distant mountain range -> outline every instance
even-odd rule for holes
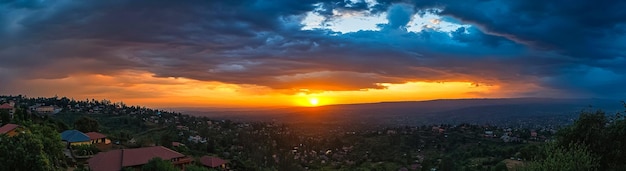
[[[296,107],[265,109],[243,110],[188,109],[178,109],[185,113],[209,117],[245,121],[271,121],[289,123],[344,123],[410,125],[417,125],[446,123],[453,124],[462,123],[508,125],[523,125],[550,124],[555,125],[568,123],[578,116],[580,110],[596,110],[601,109],[609,114],[613,114],[618,111],[624,111],[624,107],[619,100],[607,99],[565,99],[543,98],[505,98],[501,99],[449,99],[422,101],[392,102],[332,105],[316,107]]]

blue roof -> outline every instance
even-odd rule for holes
[[[89,141],[90,139],[87,135],[77,130],[66,130],[61,133],[61,138],[63,141],[72,142],[82,142]]]

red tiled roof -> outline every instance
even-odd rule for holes
[[[149,160],[153,158],[158,157],[164,160],[170,160],[176,158],[180,158],[185,157],[185,155],[164,147],[162,146],[157,146],[153,147],[148,147],[131,149],[127,149],[115,150],[107,152],[102,152],[95,155],[95,156],[88,160],[89,166],[93,171],[101,171],[120,170],[122,167],[135,166],[146,164]]]
[[[209,156],[204,156],[200,158],[200,163],[206,166],[211,167],[218,167],[226,163],[227,163],[227,161],[217,157]]]
[[[5,103],[1,105],[0,104],[0,109],[13,109],[13,106],[9,105],[11,104]]]
[[[114,151],[102,152],[101,152],[97,154],[93,157],[87,160],[89,167],[92,171],[118,171],[122,169],[122,150],[112,150]]]
[[[91,140],[97,139],[106,138],[106,135],[96,132],[87,132],[89,133],[85,133],[90,139]]]
[[[132,166],[141,165],[146,163],[153,158],[158,157],[164,160],[170,160],[175,158],[186,157],[182,154],[162,146],[155,146],[153,147],[149,147],[132,149],[128,149],[124,150],[124,159],[122,163],[124,167],[128,166]]]
[[[0,134],[4,134],[12,130],[16,129],[19,125],[13,124],[7,124],[1,127],[0,128]]]

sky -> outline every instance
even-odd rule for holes
[[[626,7],[626,1],[556,0],[552,1],[534,0],[280,0],[191,0],[181,1],[159,0],[53,0],[2,0],[0,4],[0,95],[65,96],[76,99],[103,99],[153,107],[235,107],[312,106],[334,104],[464,98],[544,97],[560,98],[623,98],[626,94]]]

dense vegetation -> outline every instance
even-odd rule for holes
[[[3,153],[0,156],[0,170],[66,170],[61,168],[67,167],[65,158],[63,154],[64,147],[61,140],[57,125],[54,121],[37,119],[33,121],[29,119],[23,120],[22,121],[21,112],[16,112],[16,117],[10,122],[14,123],[18,123],[27,129],[15,136],[10,137],[6,135],[0,135],[0,151]]]
[[[626,147],[626,121],[621,112],[609,117],[602,111],[582,111],[578,120],[572,125],[561,130],[558,135],[556,142],[547,144],[544,150],[536,156],[535,160],[528,165],[529,170],[626,170],[626,155],[625,151]]]
[[[1,118],[3,123],[16,123],[25,128],[25,132],[13,137],[0,136],[0,151],[6,152],[0,158],[0,170],[62,170],[75,164],[62,154],[64,147],[60,140],[59,132],[69,129],[77,129],[84,132],[95,131],[104,133],[116,144],[113,148],[131,148],[143,146],[162,145],[192,157],[211,155],[227,159],[231,169],[242,170],[397,170],[402,168],[424,170],[435,168],[439,170],[506,170],[513,168],[520,170],[626,170],[624,163],[626,157],[623,151],[626,147],[626,122],[621,114],[607,115],[601,111],[582,111],[579,118],[574,123],[559,130],[556,134],[551,129],[533,130],[522,128],[503,128],[487,125],[468,124],[378,127],[353,125],[291,125],[266,122],[241,123],[184,115],[177,113],[103,101],[80,101],[64,98],[34,98],[9,97],[19,102],[14,117]],[[52,116],[28,112],[28,107],[38,103],[46,105],[55,105],[63,108],[62,112]],[[174,170],[167,161],[155,159],[141,169],[165,168]],[[81,153],[87,155],[99,152],[92,146],[75,146]],[[506,134],[516,139],[505,142],[501,136]],[[78,171],[86,168],[80,160],[76,162]],[[186,170],[208,170],[202,167],[191,166]],[[499,136],[488,136],[487,131]],[[538,134],[531,137],[531,132]],[[179,143],[175,147],[172,142]]]

